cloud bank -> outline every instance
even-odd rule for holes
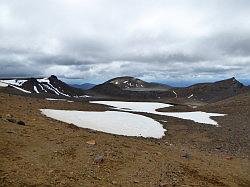
[[[247,80],[250,76],[250,0],[216,0],[206,1],[191,0],[187,1],[153,0],[128,0],[124,1],[114,0],[45,0],[41,1],[25,0],[0,0],[0,77],[47,76],[54,73],[62,78],[72,79],[105,80],[117,76],[127,75],[134,76],[148,80],[181,80],[198,79],[209,80],[227,78],[233,76]]]

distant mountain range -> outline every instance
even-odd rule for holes
[[[90,89],[93,93],[116,97],[134,99],[147,99],[151,98],[155,99],[166,98],[181,98],[209,102],[217,101],[249,91],[249,87],[245,86],[234,78],[232,78],[212,83],[206,83],[196,84],[188,87],[178,88],[174,88],[167,85],[158,84],[152,83],[148,83],[139,79],[131,77],[119,77],[110,80],[102,84],[96,86]]]
[[[95,85],[87,83],[80,85],[68,85],[60,80],[55,76],[53,75],[47,78],[26,78],[4,79],[0,80],[0,90],[6,90],[13,93],[20,94],[29,94],[47,97],[72,97],[76,99],[81,98],[86,98],[92,96],[92,99],[98,98],[98,99],[102,98],[140,100],[147,99],[151,100],[166,99],[178,99],[193,100],[207,102],[213,102],[221,100],[250,91],[250,87],[242,84],[234,78],[232,78],[212,83],[203,83],[197,84],[187,87],[177,88],[162,84],[156,83],[151,83],[132,77],[127,76],[114,78],[103,83],[104,84]]]
[[[83,84],[71,84],[70,86],[84,90],[87,90],[92,88],[97,85],[89,83],[85,83]]]

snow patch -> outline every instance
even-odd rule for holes
[[[77,96],[80,98],[87,98],[92,97],[88,95],[84,95],[82,96]]]
[[[37,79],[38,82],[43,83],[50,83],[49,79],[47,78],[43,78],[41,79]]]
[[[36,86],[34,86],[34,90],[36,93],[40,93],[39,92]]]
[[[164,136],[164,132],[166,131],[159,122],[147,117],[135,114],[124,112],[111,111],[99,112],[72,111],[68,110],[59,110],[45,109],[41,109],[42,114],[46,115],[48,117],[68,123],[72,123],[78,126],[78,127],[87,128],[99,131],[118,135],[131,136],[138,136],[147,137],[160,138]]]
[[[207,124],[218,126],[218,123],[210,118],[211,117],[216,116],[224,116],[225,114],[212,113],[208,113],[199,111],[194,111],[196,112],[165,112],[167,113],[160,112],[156,112],[160,115],[163,115],[175,117],[188,120],[191,120],[198,123]]]
[[[72,101],[64,99],[60,99],[50,98],[46,98],[46,100],[51,101],[60,101],[71,102],[75,102],[73,101]]]
[[[16,86],[23,86],[21,85],[27,81],[27,80],[12,79],[10,80],[0,80],[2,83],[10,84]]]
[[[212,113],[208,113],[200,111],[190,112],[160,112],[156,111],[156,109],[168,107],[173,106],[171,105],[162,103],[150,102],[133,102],[113,101],[90,101],[90,103],[92,103],[108,105],[120,110],[132,112],[138,112],[149,113],[158,115],[175,117],[188,120],[191,120],[195,122],[200,123],[214,125],[218,125],[216,121],[213,120],[209,117],[218,116],[224,116],[225,114]]]
[[[8,85],[8,84],[0,81],[0,87],[7,87]]]
[[[117,109],[123,110],[127,110],[137,112],[152,113],[156,112],[155,110],[159,108],[162,108],[174,106],[172,105],[163,103],[155,102],[132,102],[114,101],[90,101],[90,103],[93,103],[107,105],[111,106]]]
[[[192,93],[189,97],[188,95],[188,98],[192,98],[193,96],[193,95]]]
[[[175,93],[175,98],[177,98],[178,97],[176,92],[173,90],[174,95]]]

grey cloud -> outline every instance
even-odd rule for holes
[[[0,72],[1,72],[0,77],[4,78],[13,77],[40,77],[43,75],[41,71],[44,68],[39,65],[25,65],[24,63],[10,62],[5,62],[1,61]]]
[[[1,0],[0,5],[0,76],[46,76],[50,74],[56,74],[63,78],[96,79],[102,80],[116,76],[129,75],[153,80],[164,79],[190,79],[197,77],[204,79],[210,79],[220,77],[239,76],[239,78],[249,78],[250,62],[250,39],[249,35],[250,27],[250,2],[246,0],[232,1],[219,1],[214,0],[203,2],[194,0],[188,1],[171,1],[167,0],[151,1],[144,1],[88,0],[84,1],[76,0],[69,1],[63,0],[47,0],[36,2],[29,0],[18,1],[14,0]]]
[[[236,30],[227,31],[223,32],[219,32],[209,36],[202,39],[202,43],[199,44],[199,47],[203,47],[200,45],[204,45],[207,46],[207,49],[212,50],[217,50],[217,52],[221,52],[222,54],[236,56],[250,56],[250,37],[249,32],[250,34],[250,29],[246,32],[244,32]]]
[[[200,56],[197,54],[192,54],[192,55],[180,53],[164,54],[166,53],[159,53],[159,54],[141,55],[140,56],[138,55],[136,56],[132,54],[117,60],[130,61],[140,62],[144,62],[148,63],[153,62],[157,64],[161,64],[168,63],[168,64],[178,62],[187,62],[187,63],[203,61],[206,60],[205,57]]]
[[[216,74],[214,75],[219,74],[223,73],[221,74],[223,74],[227,72],[231,72],[238,71],[242,69],[242,67],[228,67],[230,68],[224,67],[218,67],[214,66],[216,67],[198,67],[193,69],[194,72],[197,73],[201,72],[205,73]]]

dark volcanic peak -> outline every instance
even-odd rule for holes
[[[219,84],[223,84],[229,86],[239,87],[240,88],[244,86],[241,82],[240,82],[234,77],[224,80],[216,82],[215,83]]]
[[[140,79],[133,77],[127,76],[123,76],[125,77],[118,77],[110,80],[104,83],[105,84],[111,84],[115,86],[116,87],[118,87],[123,90],[138,91],[164,91],[170,88],[169,87],[169,86],[161,84],[155,83],[149,83]]]
[[[175,89],[173,90],[177,93],[178,97],[189,98],[190,98],[203,101],[211,101],[209,102],[222,100],[245,92],[249,89],[233,77],[232,78],[215,82],[213,83],[202,83],[193,85],[186,88],[181,88]]]
[[[54,79],[58,79],[57,76],[53,75],[52,75],[48,78]]]
[[[134,100],[139,99],[158,99],[158,93],[167,91],[170,88],[166,85],[155,83],[149,83],[140,79],[128,76],[123,76],[125,77],[118,77],[110,80],[102,84],[98,85],[97,85],[91,89],[90,89],[94,94],[111,97],[121,98],[134,99]]]
[[[231,78],[227,79],[211,83],[203,83],[195,84],[191,86],[187,87],[189,88],[205,85],[209,86],[208,85],[215,87],[226,88],[232,87],[239,88],[244,87],[245,86],[234,77]]]
[[[58,79],[55,75],[52,75],[48,78],[36,78],[16,79],[8,79],[0,80],[0,86],[2,87],[6,87],[13,88],[25,93],[31,93],[50,96],[52,95],[60,97],[75,97],[77,98],[86,96],[84,91],[83,90],[72,87]]]
[[[148,83],[139,79],[133,77],[125,76],[123,77],[119,77],[112,79],[106,82],[112,84],[113,84],[121,88],[121,89],[136,88],[143,88],[148,86]]]

